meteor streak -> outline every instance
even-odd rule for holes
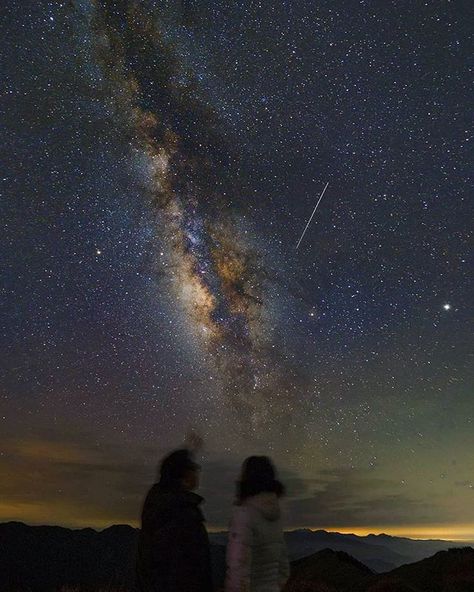
[[[318,207],[327,188],[329,184],[329,182],[327,182],[323,190],[313,211],[306,225],[298,242],[296,246],[296,249],[298,249],[303,238],[311,222]]]

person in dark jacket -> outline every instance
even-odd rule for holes
[[[199,466],[193,460],[191,453],[186,448],[172,452],[162,461],[160,469],[160,481],[152,486],[146,497],[142,512],[142,525],[138,545],[137,571],[138,587],[141,592],[212,592],[212,583],[209,541],[200,505],[204,499],[192,491],[199,486]]]

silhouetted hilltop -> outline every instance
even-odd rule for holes
[[[433,556],[415,563],[403,566],[384,574],[376,574],[362,564],[343,552],[335,552],[328,549],[292,563],[292,575],[284,592],[474,592],[474,549],[468,547],[461,549],[454,549],[438,552]]]
[[[363,586],[364,583],[373,573],[369,568],[346,553],[341,551],[334,551],[330,549],[325,549],[310,556],[294,561],[291,567],[291,578],[284,592],[352,592],[358,586]]]
[[[403,583],[412,587],[406,590],[412,589],[418,592],[474,592],[474,549],[470,547],[454,548],[437,553],[433,556],[413,564],[405,565],[379,577],[380,583],[388,586]],[[370,592],[379,592],[378,588],[369,588]],[[386,588],[379,589],[385,592]]]
[[[52,526],[28,526],[21,523],[12,522],[0,525],[0,591],[5,592],[28,586],[32,592],[51,592],[65,585],[75,585],[105,587],[124,586],[130,588],[134,585],[134,557],[138,530],[128,526],[114,526],[98,532],[90,528],[75,530]]]

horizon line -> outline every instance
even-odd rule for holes
[[[313,532],[320,531],[344,535],[353,535],[358,537],[377,536],[388,536],[422,541],[437,540],[446,542],[474,544],[474,524],[470,524],[463,527],[449,527],[438,525],[425,527],[418,525],[400,527],[396,526],[383,526],[377,527],[355,526],[347,527],[322,525],[324,526],[292,526],[284,529],[285,532],[294,532],[300,530],[305,530]],[[35,521],[28,521],[12,518],[14,519],[3,519],[0,524],[4,524],[12,522],[19,523],[29,526],[43,526],[60,527],[73,530],[85,529],[89,528],[98,531],[102,531],[114,526],[128,526],[132,528],[139,528],[139,521],[92,521],[88,524],[81,521],[66,523],[50,523]],[[210,534],[226,533],[229,529],[225,526],[209,525],[207,529]]]

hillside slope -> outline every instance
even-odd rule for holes
[[[402,566],[384,574],[376,574],[355,559],[342,552],[335,552],[328,549],[292,563],[292,573],[285,592],[474,592],[474,549],[468,547],[438,552],[433,556],[415,563]]]
[[[20,522],[0,524],[0,592],[63,592],[67,589],[77,592],[134,592],[135,572],[135,554],[138,530],[127,526],[113,526],[100,532],[90,529],[71,530],[66,528],[47,526],[28,526]],[[474,592],[474,550],[470,548],[441,551],[429,558],[402,566],[385,573],[376,573],[362,562],[342,551],[327,548],[292,562],[292,575],[285,592]],[[225,549],[223,545],[212,544],[211,549],[216,588],[221,588],[225,572]],[[355,549],[377,554],[379,545],[369,545],[369,551],[363,546],[363,541],[355,540]],[[336,542],[340,539],[322,531],[316,534],[316,544],[328,539]],[[310,532],[302,538],[306,540],[314,534]]]

